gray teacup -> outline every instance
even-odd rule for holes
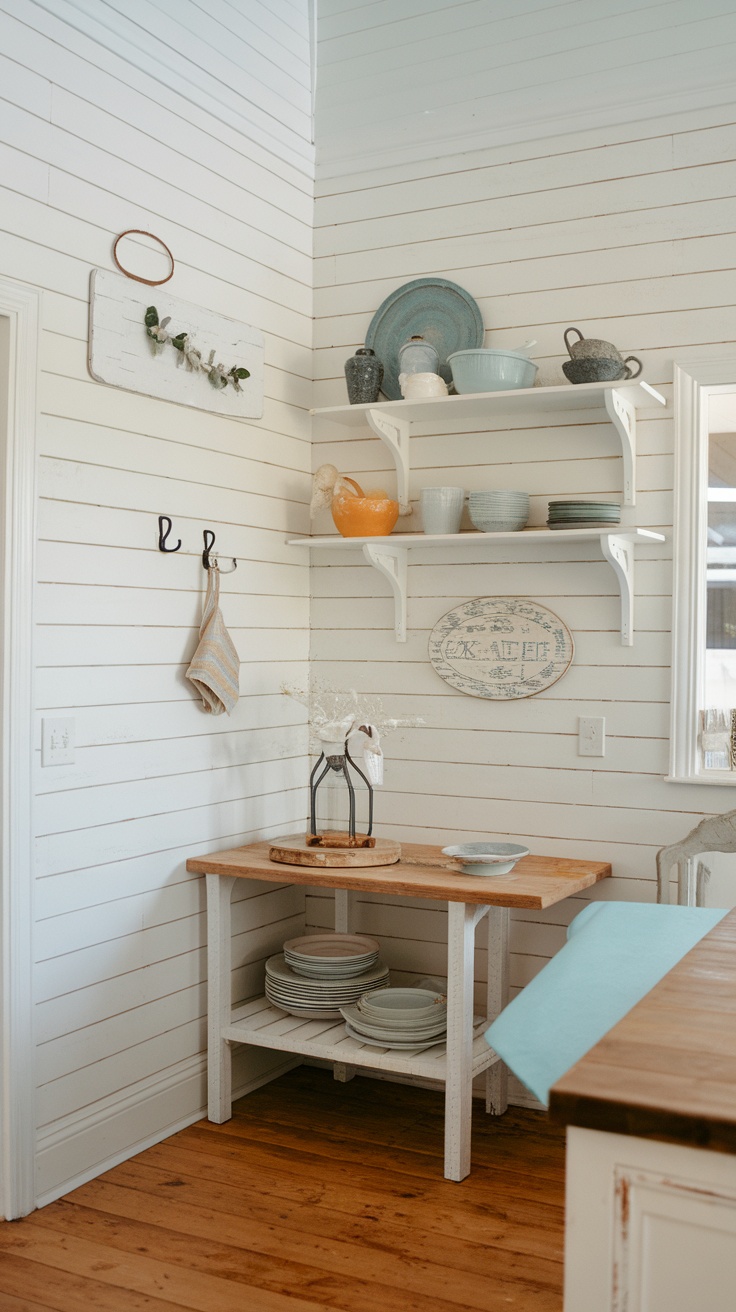
[[[597,357],[573,359],[562,363],[562,369],[567,379],[574,384],[623,380],[628,380],[639,376],[642,370],[642,364],[637,357],[631,356],[625,360]],[[628,366],[630,361],[634,361],[638,367],[635,373]]]
[[[565,344],[571,359],[576,360],[587,358],[597,358],[611,360],[617,360],[623,364],[623,358],[617,348],[611,343],[604,340],[584,337],[580,330],[575,327],[568,327],[564,333]],[[571,343],[568,336],[572,333],[578,334],[578,340]]]

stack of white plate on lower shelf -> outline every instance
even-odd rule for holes
[[[389,970],[379,959],[379,944],[365,935],[323,934],[287,941],[284,953],[273,956],[266,962],[265,995],[270,1002],[285,1012],[308,1019],[339,1018],[341,1006],[357,1001],[368,990],[386,985],[389,981]]]
[[[409,1051],[421,1051],[445,1041],[447,1024],[446,997],[430,990],[411,988],[384,988],[366,993],[360,997],[355,1005],[342,1006],[340,1010],[345,1020],[348,1035],[370,1046]]]
[[[551,529],[574,528],[603,528],[612,527],[620,523],[621,509],[619,503],[594,500],[555,500],[548,503],[548,525]]]

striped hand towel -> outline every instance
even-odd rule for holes
[[[239,679],[240,659],[228,632],[219,605],[220,576],[218,567],[212,564],[208,570],[207,588],[199,634],[200,638],[197,648],[186,674],[201,696],[204,710],[215,715],[231,712],[239,699]]]

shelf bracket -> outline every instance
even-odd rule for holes
[[[399,515],[407,515],[411,513],[409,498],[409,449],[410,423],[405,419],[396,417],[377,409],[369,409],[366,413],[367,422],[372,430],[388,448],[394,459],[397,477],[397,495],[400,507]]]
[[[621,610],[621,643],[625,646],[633,646],[634,565],[634,544],[615,534],[602,534],[600,540],[601,549],[606,560],[611,564],[619,583]]]
[[[621,440],[623,463],[623,501],[625,506],[634,506],[636,499],[635,472],[636,450],[636,408],[618,389],[614,388],[604,393],[605,409]]]
[[[395,634],[397,642],[407,642],[407,597],[408,549],[404,547],[376,545],[367,542],[363,547],[363,557],[389,581],[394,596],[395,616]]]

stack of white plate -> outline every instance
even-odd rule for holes
[[[444,1041],[446,1037],[447,1010],[445,997],[429,990],[409,988],[384,988],[367,993],[360,997],[355,1005],[341,1006],[340,1011],[346,1021],[347,1034],[367,1045],[390,1049],[418,1051],[426,1049]]]
[[[515,531],[525,528],[529,515],[529,496],[526,492],[507,490],[489,490],[487,491],[471,491],[468,500],[470,518],[474,526],[481,531],[488,532]]]
[[[389,982],[389,970],[379,961],[360,974],[345,978],[331,976],[324,978],[309,978],[292,970],[286,962],[283,954],[276,954],[266,961],[265,996],[271,1003],[287,1013],[309,1019],[339,1018],[341,1006],[357,1001],[369,988],[381,988]]]
[[[548,525],[551,529],[574,528],[608,527],[619,524],[621,511],[619,503],[585,500],[558,500],[548,502]]]
[[[324,932],[292,939],[284,942],[284,957],[287,965],[298,974],[312,979],[337,978],[347,978],[359,975],[375,965],[379,957],[379,943],[374,939],[364,935],[333,932]]]

